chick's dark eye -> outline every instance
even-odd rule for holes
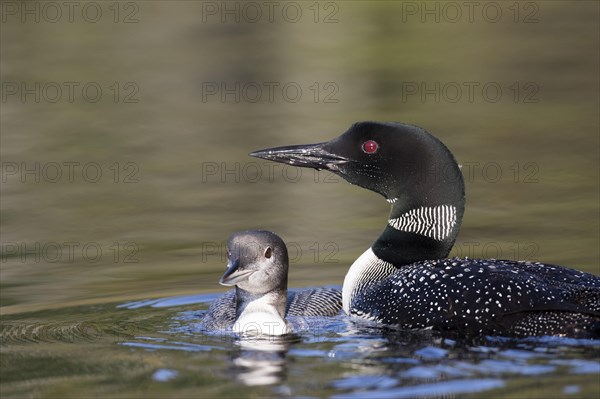
[[[264,255],[267,259],[271,257],[272,255],[272,250],[269,246],[265,251]]]
[[[373,154],[377,152],[379,147],[378,143],[376,141],[372,140],[366,140],[362,145],[362,149],[365,153],[369,154]]]

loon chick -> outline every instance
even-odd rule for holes
[[[341,311],[341,291],[331,288],[307,289],[288,293],[287,286],[289,262],[287,248],[283,240],[277,235],[268,231],[253,230],[234,233],[229,238],[227,244],[227,270],[220,280],[220,284],[227,286],[235,286],[235,290],[230,291],[212,303],[203,321],[204,328],[209,330],[231,328],[236,332],[270,335],[283,335],[293,331],[285,316],[334,316]]]
[[[469,333],[513,336],[566,335],[576,337],[600,337],[600,277],[560,266],[531,262],[485,259],[446,259],[455,241],[463,217],[465,200],[463,176],[452,154],[443,143],[420,127],[398,123],[358,122],[339,137],[325,143],[280,147],[253,152],[251,156],[302,167],[329,170],[351,183],[381,194],[391,203],[391,211],[385,229],[368,250],[353,263],[345,277],[342,293],[344,311],[352,316],[403,328],[428,329]]]

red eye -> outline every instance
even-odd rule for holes
[[[363,151],[368,154],[372,154],[376,153],[379,147],[377,143],[373,140],[367,140],[367,141],[363,143],[362,148]]]

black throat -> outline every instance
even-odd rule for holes
[[[434,207],[424,207],[414,208],[398,214],[393,206],[390,215],[390,221],[395,220],[395,214],[402,215],[414,210],[416,214],[420,209],[423,214],[437,214],[439,208],[445,209],[448,214],[454,212],[455,217],[453,223],[448,223],[444,225],[451,232],[442,239],[418,233],[419,227],[412,228],[408,231],[399,230],[388,224],[382,233],[372,245],[372,249],[377,257],[398,267],[419,261],[446,258],[452,248],[459,230],[464,209],[454,207],[453,211],[449,210],[447,204]],[[438,222],[435,219],[433,223]]]
[[[392,204],[387,226],[372,246],[373,251],[377,257],[398,267],[419,261],[446,258],[453,246],[459,231],[465,208],[465,194],[463,177],[459,167],[450,151],[440,142],[434,157],[429,157],[426,163],[414,173],[403,171],[397,173],[411,173],[409,180],[386,196]]]

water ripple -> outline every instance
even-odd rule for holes
[[[432,396],[471,393],[479,392],[503,387],[506,384],[501,379],[472,379],[470,380],[459,380],[405,387],[376,391],[361,391],[345,394],[341,394],[332,396],[333,399],[361,399],[367,397],[370,399],[395,399],[410,398],[422,396]]]

